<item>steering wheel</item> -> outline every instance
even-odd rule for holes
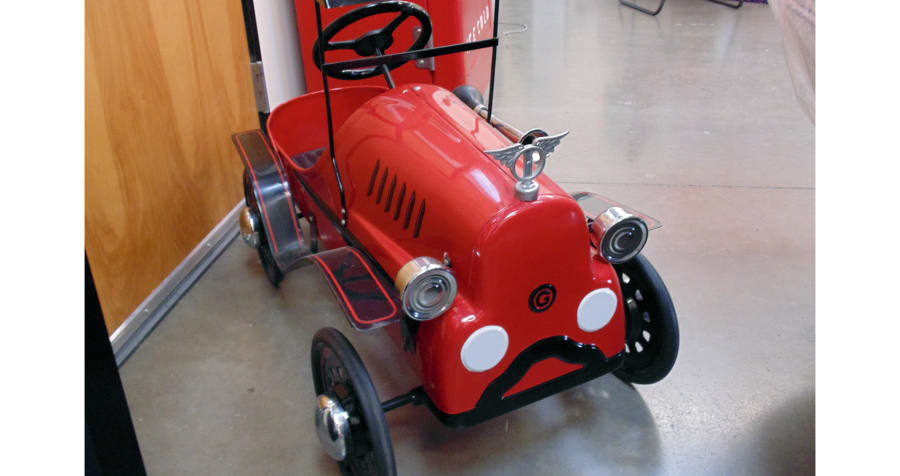
[[[431,37],[432,26],[429,14],[421,6],[405,1],[389,1],[368,5],[349,12],[328,25],[316,41],[313,48],[313,62],[321,70],[320,54],[323,42],[325,51],[340,50],[353,50],[357,55],[365,57],[383,54],[394,42],[393,32],[409,17],[416,19],[421,26],[421,33],[407,52],[423,48]],[[352,24],[369,17],[380,14],[397,12],[399,15],[386,26],[366,33],[354,40],[331,42],[332,38]],[[347,69],[328,72],[329,76],[339,79],[350,80],[364,79],[381,74],[382,70],[380,66],[362,69]],[[392,70],[402,66],[406,61],[387,65],[388,69]]]

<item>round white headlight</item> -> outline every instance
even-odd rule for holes
[[[593,332],[603,328],[610,322],[614,315],[618,305],[618,298],[614,291],[608,288],[601,288],[588,293],[582,300],[577,310],[577,321],[579,328],[587,332]]]
[[[496,366],[504,358],[509,346],[509,336],[503,327],[495,325],[490,325],[478,329],[469,336],[462,347],[460,355],[464,367],[471,372],[484,372]]]
[[[441,262],[431,257],[418,257],[408,262],[398,271],[395,281],[395,285],[400,292],[403,310],[413,319],[423,321],[438,317],[450,308],[457,294],[457,282],[451,270]]]
[[[613,264],[623,263],[631,259],[641,251],[646,243],[649,230],[644,220],[628,213],[619,207],[611,207],[595,218],[592,227],[594,241],[604,259]]]

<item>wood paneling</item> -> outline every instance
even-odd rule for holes
[[[109,330],[113,332],[241,199],[241,166],[230,140],[231,133],[258,127],[242,11],[240,1],[196,0],[87,0],[85,8],[85,154],[85,244]]]

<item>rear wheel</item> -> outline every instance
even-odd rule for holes
[[[647,258],[641,254],[626,262],[614,266],[619,277],[623,298],[625,302],[626,324],[626,352],[623,365],[613,373],[621,379],[631,383],[646,384],[658,382],[670,372],[676,360],[679,347],[679,333],[676,313],[670,296],[661,278]]]
[[[280,283],[284,280],[284,275],[275,261],[265,230],[264,229],[259,232],[259,243],[256,249],[265,274],[267,278],[273,286],[278,287]],[[262,217],[253,188],[252,181],[249,173],[245,168],[243,176],[245,203],[257,217]],[[265,223],[261,226],[265,229]]]
[[[275,261],[269,244],[264,233],[260,233],[260,243],[257,250],[265,275],[273,286],[278,287],[284,278],[284,274],[278,267]]]
[[[316,423],[319,437],[327,452],[336,459],[343,474],[352,475],[380,475],[391,476],[397,473],[392,444],[388,428],[378,395],[361,359],[347,339],[334,328],[322,328],[314,336],[311,354],[312,373],[318,402]]]

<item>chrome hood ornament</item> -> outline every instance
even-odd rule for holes
[[[517,197],[523,201],[535,201],[539,192],[539,185],[535,180],[543,171],[546,165],[546,160],[569,132],[567,131],[556,135],[534,138],[530,144],[516,143],[503,149],[484,151],[493,157],[510,170],[517,181],[515,188]],[[522,157],[522,172],[520,175],[516,165]]]

